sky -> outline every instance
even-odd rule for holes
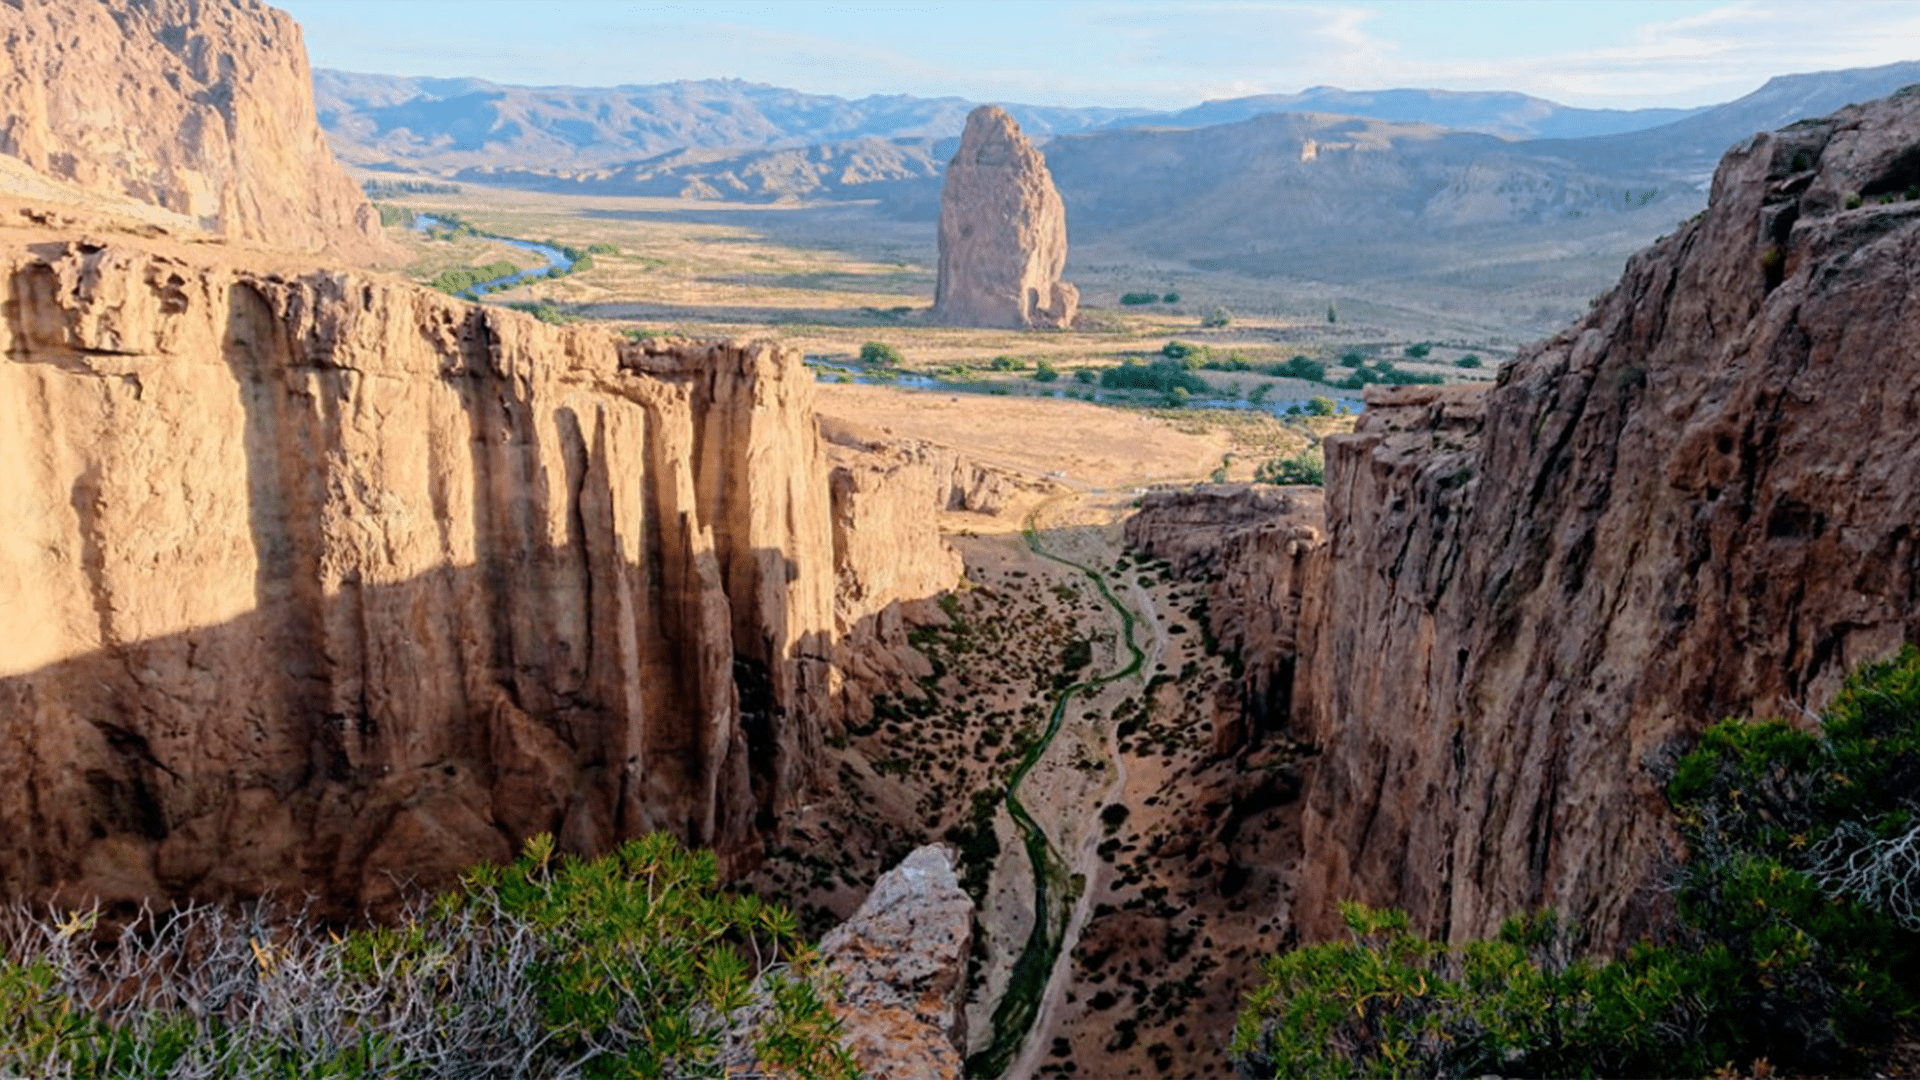
[[[1604,3],[1503,0],[1403,0],[1299,3],[1252,0],[882,2],[642,3],[625,0],[274,0],[302,24],[313,66],[402,75],[474,76],[512,84],[595,86],[731,77],[829,95],[905,94],[1046,105],[1182,108],[1209,99],[1298,91],[1319,84],[1358,90],[1413,86],[1463,90],[1517,90],[1576,106],[1621,108],[1710,105],[1749,93],[1775,74],[1870,66],[1920,58],[1920,4],[1909,0],[1610,0]]]

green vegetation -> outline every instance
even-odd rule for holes
[[[1129,360],[1119,366],[1105,369],[1099,376],[1102,387],[1110,389],[1127,389],[1148,390],[1169,393],[1175,389],[1182,389],[1190,393],[1207,393],[1208,387],[1204,380],[1190,372],[1182,361],[1177,359],[1160,359],[1145,365]]]
[[[1249,1074],[1285,1076],[1704,1075],[1754,1062],[1833,1075],[1862,1074],[1867,1054],[1920,1012],[1920,664],[1920,652],[1909,646],[1895,658],[1857,670],[1813,732],[1781,722],[1724,721],[1673,766],[1666,791],[1689,854],[1674,883],[1679,917],[1664,943],[1642,942],[1612,960],[1577,958],[1578,931],[1549,912],[1510,920],[1495,939],[1453,947],[1413,935],[1403,913],[1344,908],[1354,940],[1302,948],[1268,962],[1268,982],[1249,998],[1232,1049]]]
[[[1162,302],[1170,304],[1177,303],[1182,299],[1177,292],[1170,291],[1163,294],[1161,298]]]
[[[1381,360],[1369,365],[1363,365],[1356,368],[1346,377],[1333,385],[1343,389],[1355,390],[1371,384],[1394,385],[1422,385],[1439,384],[1444,381],[1442,376],[1435,374],[1422,374],[1396,369],[1390,361]]]
[[[1059,377],[1059,372],[1048,361],[1042,360],[1037,362],[1035,370],[1031,377],[1034,382],[1049,383],[1056,381]]]
[[[1201,319],[1201,326],[1205,328],[1223,328],[1229,326],[1232,321],[1232,315],[1225,307],[1217,306],[1208,310]]]
[[[374,205],[379,216],[380,224],[386,228],[409,228],[414,224],[416,217],[415,212],[407,208],[390,204],[375,202]]]
[[[531,314],[539,321],[555,325],[561,325],[582,321],[582,316],[566,311],[551,301],[543,300],[532,302],[512,302],[507,305],[510,309]]]
[[[1479,356],[1474,354],[1468,354],[1455,361],[1455,366],[1462,369],[1477,369],[1483,367],[1483,362]]]
[[[1423,359],[1431,353],[1432,345],[1426,342],[1407,345],[1404,352],[1407,357],[1413,359]]]
[[[903,356],[893,347],[882,342],[870,341],[863,344],[860,350],[859,359],[863,364],[878,366],[897,366],[903,363]]]
[[[993,358],[989,364],[990,370],[1002,372],[1024,370],[1027,366],[1025,362],[1013,356],[1001,355]]]
[[[1262,463],[1256,470],[1255,479],[1259,482],[1280,485],[1310,485],[1319,486],[1324,484],[1325,466],[1323,453],[1317,445],[1291,455],[1274,458]]]
[[[512,866],[476,868],[457,892],[417,904],[395,925],[337,934],[297,915],[239,914],[213,906],[141,915],[110,938],[92,911],[57,917],[10,909],[0,970],[0,1071],[10,1075],[144,1077],[721,1076],[720,1055],[730,1039],[751,1047],[766,1068],[797,1077],[850,1078],[858,1075],[827,1002],[823,977],[785,909],[721,889],[714,854],[688,851],[658,833],[591,862],[556,855],[551,836],[534,837]]]
[[[1267,373],[1275,376],[1296,378],[1314,382],[1324,382],[1327,374],[1325,365],[1301,355],[1296,355],[1283,363],[1271,365],[1265,369]]]
[[[1168,359],[1183,360],[1190,358],[1198,358],[1204,355],[1205,350],[1201,347],[1176,340],[1170,340],[1161,348],[1161,354]]]
[[[1350,350],[1343,353],[1339,359],[1339,363],[1342,367],[1357,368],[1365,364],[1368,359],[1365,354],[1357,350]]]
[[[1096,382],[1098,378],[1098,374],[1093,368],[1082,367],[1075,370],[1074,377],[1077,382],[1084,384],[1092,384]]]
[[[500,260],[479,266],[451,268],[440,273],[428,282],[432,287],[454,295],[469,294],[477,285],[517,273],[520,268],[510,261]]]
[[[362,191],[371,199],[387,198],[407,194],[458,194],[462,190],[459,184],[413,180],[402,181],[388,180],[367,180],[362,183]]]
[[[1160,294],[1156,292],[1127,292],[1120,297],[1120,304],[1128,306],[1138,306],[1157,303],[1160,301]]]

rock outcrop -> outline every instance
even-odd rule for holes
[[[92,191],[165,208],[214,233],[279,248],[366,263],[386,255],[376,213],[336,164],[317,123],[310,75],[299,29],[289,16],[254,0],[85,0],[30,0],[0,6],[0,150],[38,172]]]
[[[987,327],[1060,328],[1071,326],[1078,307],[1078,290],[1061,278],[1068,249],[1064,207],[1044,161],[1004,110],[992,105],[978,107],[969,115],[958,151],[948,166],[942,196],[938,240],[940,253],[934,319],[948,325]]]
[[[958,884],[950,848],[931,844],[913,851],[900,865],[882,875],[854,916],[822,937],[819,951],[829,973],[840,979],[842,1003],[837,1010],[846,1026],[847,1043],[869,1075],[958,1079],[962,1075],[967,967],[972,940],[973,899]]]
[[[1208,485],[1192,489],[1149,492],[1124,527],[1127,545],[1167,561],[1176,577],[1210,580],[1207,609],[1210,633],[1224,651],[1241,662],[1241,677],[1235,693],[1216,712],[1214,751],[1222,756],[1243,749],[1271,731],[1289,728],[1301,609],[1305,596],[1316,591],[1321,576],[1325,503],[1321,489],[1308,487],[1273,488],[1262,485]]]
[[[1823,704],[1849,668],[1920,636],[1920,415],[1920,283],[1920,93],[1910,92],[1754,138],[1728,152],[1715,177],[1709,211],[1631,260],[1619,285],[1573,328],[1524,352],[1489,392],[1411,387],[1374,394],[1353,435],[1329,438],[1324,582],[1304,591],[1297,650],[1246,658],[1278,673],[1292,663],[1295,730],[1323,747],[1307,788],[1298,915],[1308,937],[1335,933],[1340,898],[1409,908],[1424,929],[1458,938],[1488,933],[1511,912],[1552,904],[1581,920],[1602,947],[1629,939],[1659,914],[1653,878],[1672,838],[1654,768],[1704,724],[1735,714],[1802,716]]]
[[[431,884],[540,830],[583,852],[656,828],[734,853],[800,786],[831,705],[836,566],[827,467],[811,410],[813,383],[795,353],[765,345],[635,345],[606,330],[555,327],[373,276],[210,260],[206,247],[28,233],[0,241],[0,271],[10,296],[0,331],[0,515],[0,768],[14,779],[0,795],[0,889],[10,895],[97,896],[112,900],[310,890],[349,908],[386,902],[400,878]]]

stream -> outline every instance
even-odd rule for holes
[[[1093,569],[1046,550],[1038,536],[1038,508],[1028,518],[1022,535],[1033,553],[1079,571],[1093,582],[1102,598],[1121,617],[1124,643],[1132,658],[1124,668],[1067,687],[1059,693],[1041,738],[1026,752],[1009,780],[1004,804],[1021,836],[1034,874],[1034,922],[1027,941],[1013,967],[1007,987],[992,1016],[992,1041],[965,1063],[967,1076],[1001,1077],[1018,1054],[1032,1027],[1050,976],[1063,945],[1071,898],[1064,896],[1069,879],[1063,861],[1049,838],[1018,798],[1019,786],[1050,746],[1061,727],[1068,704],[1075,695],[1090,692],[1139,672],[1146,657],[1134,638],[1136,616],[1114,596],[1104,577]]]
[[[489,234],[479,234],[489,239],[538,254],[549,261],[547,266],[527,269],[475,284],[467,293],[476,298],[488,292],[510,287],[529,279],[544,277],[553,270],[570,270],[574,260],[556,247],[531,241]],[[451,223],[427,214],[416,214],[412,227],[423,232],[432,228],[451,227]]]

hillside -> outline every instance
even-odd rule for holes
[[[958,136],[975,101],[882,94],[849,100],[727,78],[604,88],[511,86],[478,79],[410,78],[319,69],[313,74],[320,121],[343,159],[361,165],[384,164],[431,170],[489,167],[566,171],[636,161],[678,150],[788,148],[865,139],[938,139]],[[1007,104],[1006,108],[1024,128],[1041,136],[1088,129],[1147,111],[1117,108],[1068,108]]]
[[[1407,88],[1361,91],[1319,86],[1293,94],[1270,94],[1209,101],[1195,107],[1136,120],[1122,119],[1106,126],[1121,127],[1143,122],[1162,127],[1202,127],[1236,122],[1275,112],[1329,113],[1393,121],[1429,124],[1512,139],[1577,138],[1634,131],[1670,123],[1703,110],[1695,109],[1654,108],[1631,110],[1574,108],[1530,95],[1507,91],[1455,91]]]

